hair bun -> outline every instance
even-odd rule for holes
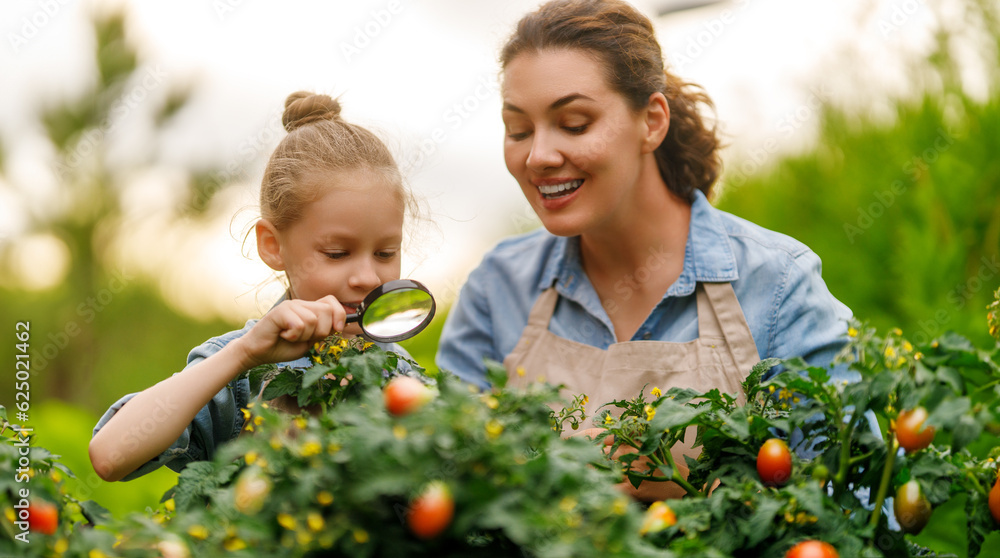
[[[338,101],[325,94],[316,94],[304,91],[298,91],[288,96],[285,103],[285,108],[282,120],[283,125],[287,132],[291,132],[299,127],[322,120],[340,120],[341,105]]]

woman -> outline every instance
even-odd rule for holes
[[[716,388],[736,395],[749,369],[762,358],[800,356],[815,364],[827,364],[844,342],[850,310],[832,296],[821,277],[819,258],[803,244],[713,208],[707,200],[720,169],[717,135],[698,112],[712,103],[702,91],[667,71],[650,20],[620,0],[556,0],[523,17],[501,52],[505,162],[545,228],[501,242],[470,275],[444,327],[437,364],[472,383],[486,385],[483,358],[502,360],[514,385],[542,378],[589,396],[588,414],[610,400],[636,397],[643,388],[682,386],[705,391]]]

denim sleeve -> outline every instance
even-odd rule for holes
[[[813,252],[807,250],[792,258],[775,293],[771,311],[772,317],[768,343],[768,355],[780,358],[802,357],[809,365],[827,367],[847,340],[848,321],[852,315],[850,309],[832,295],[822,278],[820,258]],[[843,366],[838,366],[831,373],[831,378],[838,381],[857,378]]]
[[[436,360],[439,369],[450,372],[467,382],[483,388],[488,387],[485,370],[484,357],[499,361],[504,357],[498,353],[493,342],[493,333],[491,325],[491,312],[488,298],[490,273],[480,266],[470,274],[448,316],[441,335]]]
[[[247,406],[249,399],[249,383],[246,378],[233,380],[213,397],[197,414],[193,420],[174,443],[160,454],[124,477],[123,481],[131,480],[144,475],[164,465],[179,473],[189,462],[212,459],[219,445],[236,437],[242,429],[243,421],[241,410]],[[137,394],[133,393],[122,397],[107,410],[93,430],[94,435],[127,403]],[[191,366],[222,348],[208,343],[191,351],[187,366]],[[149,409],[146,419],[154,423],[157,412],[169,412],[169,409]]]

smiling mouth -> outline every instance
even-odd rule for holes
[[[583,179],[577,179],[558,184],[544,185],[537,186],[540,193],[545,199],[556,199],[563,197],[572,193],[579,189],[583,183]]]

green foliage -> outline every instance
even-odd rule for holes
[[[766,361],[756,367],[743,385],[747,404],[739,404],[734,396],[714,390],[703,394],[675,387],[662,395],[654,386],[652,402],[640,397],[610,403],[620,414],[604,411],[600,422],[614,439],[609,453],[617,455],[632,483],[671,480],[686,489],[691,497],[669,504],[679,519],[676,524],[653,535],[653,540],[677,553],[710,549],[731,556],[780,556],[800,539],[815,538],[832,543],[843,556],[925,556],[899,533],[890,530],[881,506],[896,487],[915,479],[932,506],[939,506],[958,495],[967,496],[965,512],[969,556],[990,555],[994,550],[980,554],[987,536],[998,527],[986,507],[987,494],[997,476],[996,432],[1000,431],[1000,344],[984,351],[953,332],[916,348],[897,329],[882,337],[874,329],[855,324],[849,329],[852,339],[840,355],[837,366],[848,366],[861,377],[855,382],[831,382],[827,369],[806,366],[801,359],[782,360],[783,372],[760,384],[761,373],[778,362]],[[786,487],[767,487],[757,479],[756,465],[758,448],[778,433],[797,433],[792,477]],[[900,453],[893,425],[901,409],[926,408],[926,425],[937,429],[936,445],[910,454]],[[698,459],[687,458],[688,476],[679,472],[670,451],[690,427],[697,428]],[[871,416],[887,427],[880,433],[872,432]],[[969,450],[977,445],[986,449],[976,454]]]
[[[821,112],[820,133],[815,150],[782,159],[766,172],[746,178],[731,175],[724,183],[718,206],[764,227],[790,234],[812,248],[824,260],[824,278],[833,293],[855,311],[883,330],[897,325],[914,333],[914,341],[925,342],[947,330],[968,331],[979,344],[988,339],[981,327],[984,306],[990,301],[991,286],[1000,283],[1000,212],[995,200],[1000,199],[1000,96],[995,92],[985,101],[976,101],[957,90],[944,95],[929,92],[917,101],[898,101],[891,124],[828,107]]]

